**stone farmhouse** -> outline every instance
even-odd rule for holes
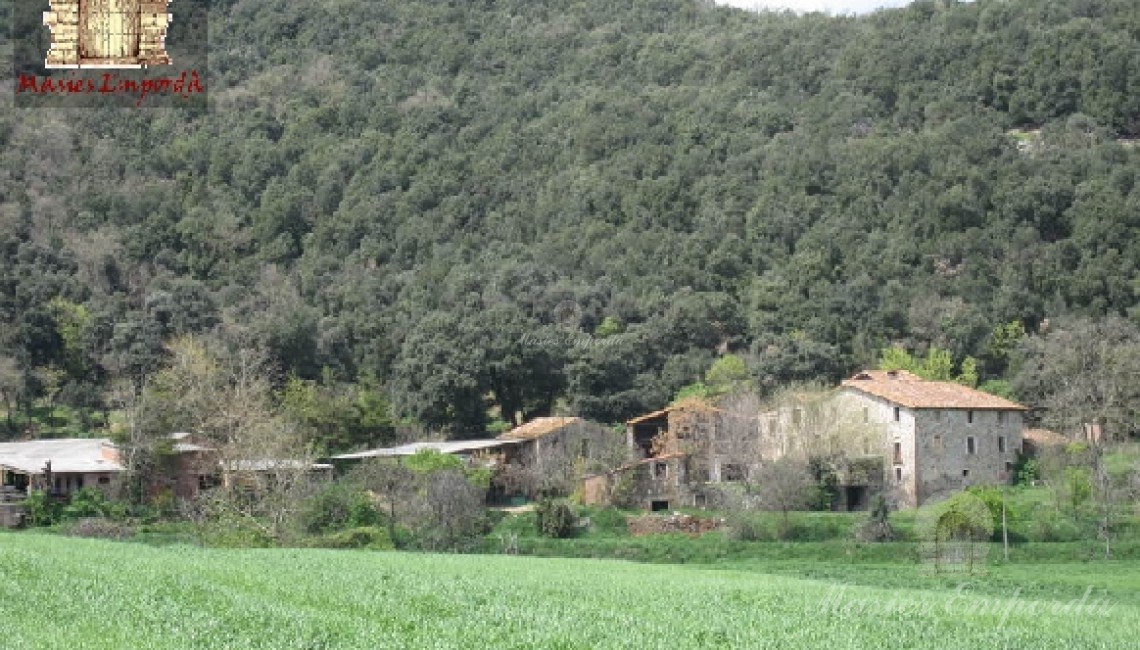
[[[659,511],[683,507],[704,507],[714,504],[717,496],[708,486],[739,481],[746,478],[757,456],[751,448],[760,441],[758,414],[742,414],[731,412],[699,399],[690,399],[632,419],[626,422],[626,443],[632,460],[615,468],[585,476],[582,480],[580,489],[584,503],[592,505],[610,504]],[[741,442],[750,449],[741,449]]]
[[[898,492],[900,505],[917,506],[932,498],[976,484],[997,484],[1009,482],[1022,444],[1026,406],[955,383],[924,380],[910,373],[899,371],[864,371],[843,382],[837,395],[846,410],[855,413],[865,423],[882,426],[884,447],[890,460],[888,482]]]
[[[573,416],[552,416],[535,418],[494,438],[450,441],[423,441],[332,456],[333,461],[350,462],[379,458],[399,460],[424,451],[432,451],[455,456],[470,466],[497,470],[487,498],[489,503],[496,504],[520,502],[549,493],[563,492],[567,486],[572,486],[576,472],[582,467],[601,465],[610,466],[620,463],[625,457],[615,457],[614,448],[620,453],[625,449],[614,433],[599,423]]]
[[[820,459],[834,479],[833,510],[865,510],[876,493],[888,493],[900,506],[915,507],[928,500],[974,484],[1008,482],[1021,447],[1025,406],[956,383],[924,380],[905,371],[868,371],[858,373],[824,398],[792,395],[775,409],[749,412],[738,408],[727,410],[698,401],[687,401],[627,421],[627,442],[635,461],[585,478],[580,486],[586,504],[614,504],[656,510],[713,505],[722,485],[752,480],[761,464],[792,454]]]

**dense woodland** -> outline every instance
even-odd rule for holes
[[[979,382],[1015,380],[1009,331],[1031,339],[1060,321],[1089,332],[1111,316],[1112,330],[1135,344],[1140,284],[1140,55],[1140,4],[1133,0],[981,0],[967,4],[925,1],[859,18],[745,12],[691,0],[479,1],[225,0],[211,3],[210,110],[4,110],[0,115],[0,379],[9,436],[20,436],[37,408],[60,407],[89,430],[164,365],[169,340],[190,333],[236,347],[264,347],[278,367],[278,395],[330,452],[386,442],[408,429],[475,438],[513,421],[557,411],[613,422],[662,406],[729,352],[745,360],[750,379],[766,390],[794,380],[834,382],[896,344],[921,357],[930,346],[949,351],[955,365],[973,357]]]

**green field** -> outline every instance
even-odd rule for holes
[[[808,567],[769,560],[713,566],[653,565],[603,560],[311,550],[226,550],[179,546],[160,547],[28,533],[0,533],[0,646],[7,649],[168,648],[690,648],[1134,648],[1140,635],[1140,578],[1128,562],[991,566],[985,576],[954,577],[925,575],[912,563],[848,565],[838,561],[819,563],[817,577],[805,577]]]

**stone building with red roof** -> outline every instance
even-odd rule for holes
[[[888,484],[897,490],[901,505],[917,506],[930,499],[977,484],[997,484],[1009,482],[1023,439],[1025,406],[957,383],[926,380],[904,371],[863,371],[842,383],[838,397],[854,415],[865,423],[882,426],[885,447],[888,451]]]

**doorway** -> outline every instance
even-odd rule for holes
[[[79,56],[80,64],[97,65],[130,65],[139,63],[140,51],[141,13],[140,0],[80,0]]]

